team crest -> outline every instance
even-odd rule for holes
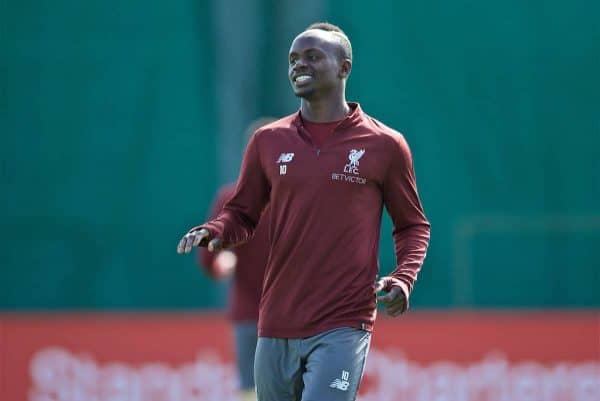
[[[350,162],[344,166],[344,172],[346,173],[359,174],[359,161],[361,157],[365,154],[365,149],[358,150],[354,149],[351,149],[348,157]]]

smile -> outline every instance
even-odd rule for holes
[[[303,84],[307,83],[313,79],[313,77],[309,75],[303,75],[305,74],[301,75],[295,76],[293,80],[295,84]]]

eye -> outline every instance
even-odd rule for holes
[[[312,54],[307,57],[309,61],[316,61],[318,60],[318,56],[313,54]]]

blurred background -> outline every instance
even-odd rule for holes
[[[499,340],[479,351],[444,358],[466,369],[486,357],[488,350],[504,352],[501,361],[532,361],[538,369],[584,369],[582,387],[559,398],[521,398],[529,400],[591,400],[600,393],[600,32],[597,23],[600,3],[589,1],[406,1],[246,0],[97,1],[4,1],[1,8],[0,177],[0,244],[0,388],[13,399],[42,400],[34,362],[41,351],[58,352],[58,361],[81,361],[78,352],[86,353],[98,369],[113,361],[133,364],[128,373],[162,359],[173,369],[186,361],[204,361],[194,349],[172,356],[167,343],[194,326],[200,333],[189,341],[212,345],[204,333],[212,326],[227,330],[218,312],[225,306],[226,284],[216,285],[197,269],[194,258],[177,255],[175,245],[188,227],[203,222],[219,185],[235,180],[244,146],[244,128],[258,116],[286,116],[299,108],[287,81],[287,52],[292,39],[310,23],[325,20],[343,27],[354,47],[354,66],[348,85],[348,100],[358,101],[367,113],[404,133],[412,148],[421,198],[433,230],[428,256],[411,299],[415,343],[437,322],[454,321],[472,328],[457,334],[464,339],[480,321],[517,336],[535,336],[565,329],[567,339],[544,342],[539,354],[521,354]],[[390,221],[384,217],[380,255],[382,274],[395,266]],[[391,338],[383,347],[403,348],[401,323],[383,321],[381,338]],[[181,328],[130,355],[139,340],[168,326]],[[437,358],[409,354],[403,366],[433,367]],[[223,362],[225,378],[230,354],[220,342],[206,352]],[[485,395],[443,398],[416,391],[412,399],[493,400]],[[201,385],[195,394],[198,398],[170,395],[165,400],[212,399]],[[76,343],[92,332],[109,344]],[[55,389],[55,400],[87,399]],[[527,332],[518,331],[533,320],[541,323]],[[579,351],[551,353],[577,343]],[[20,361],[23,371],[10,368],[8,361]],[[367,383],[363,399],[376,387]],[[164,343],[164,352],[148,351]]]

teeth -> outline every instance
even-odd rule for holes
[[[299,83],[305,82],[313,77],[306,75],[302,75],[297,77],[296,77],[295,81]]]

